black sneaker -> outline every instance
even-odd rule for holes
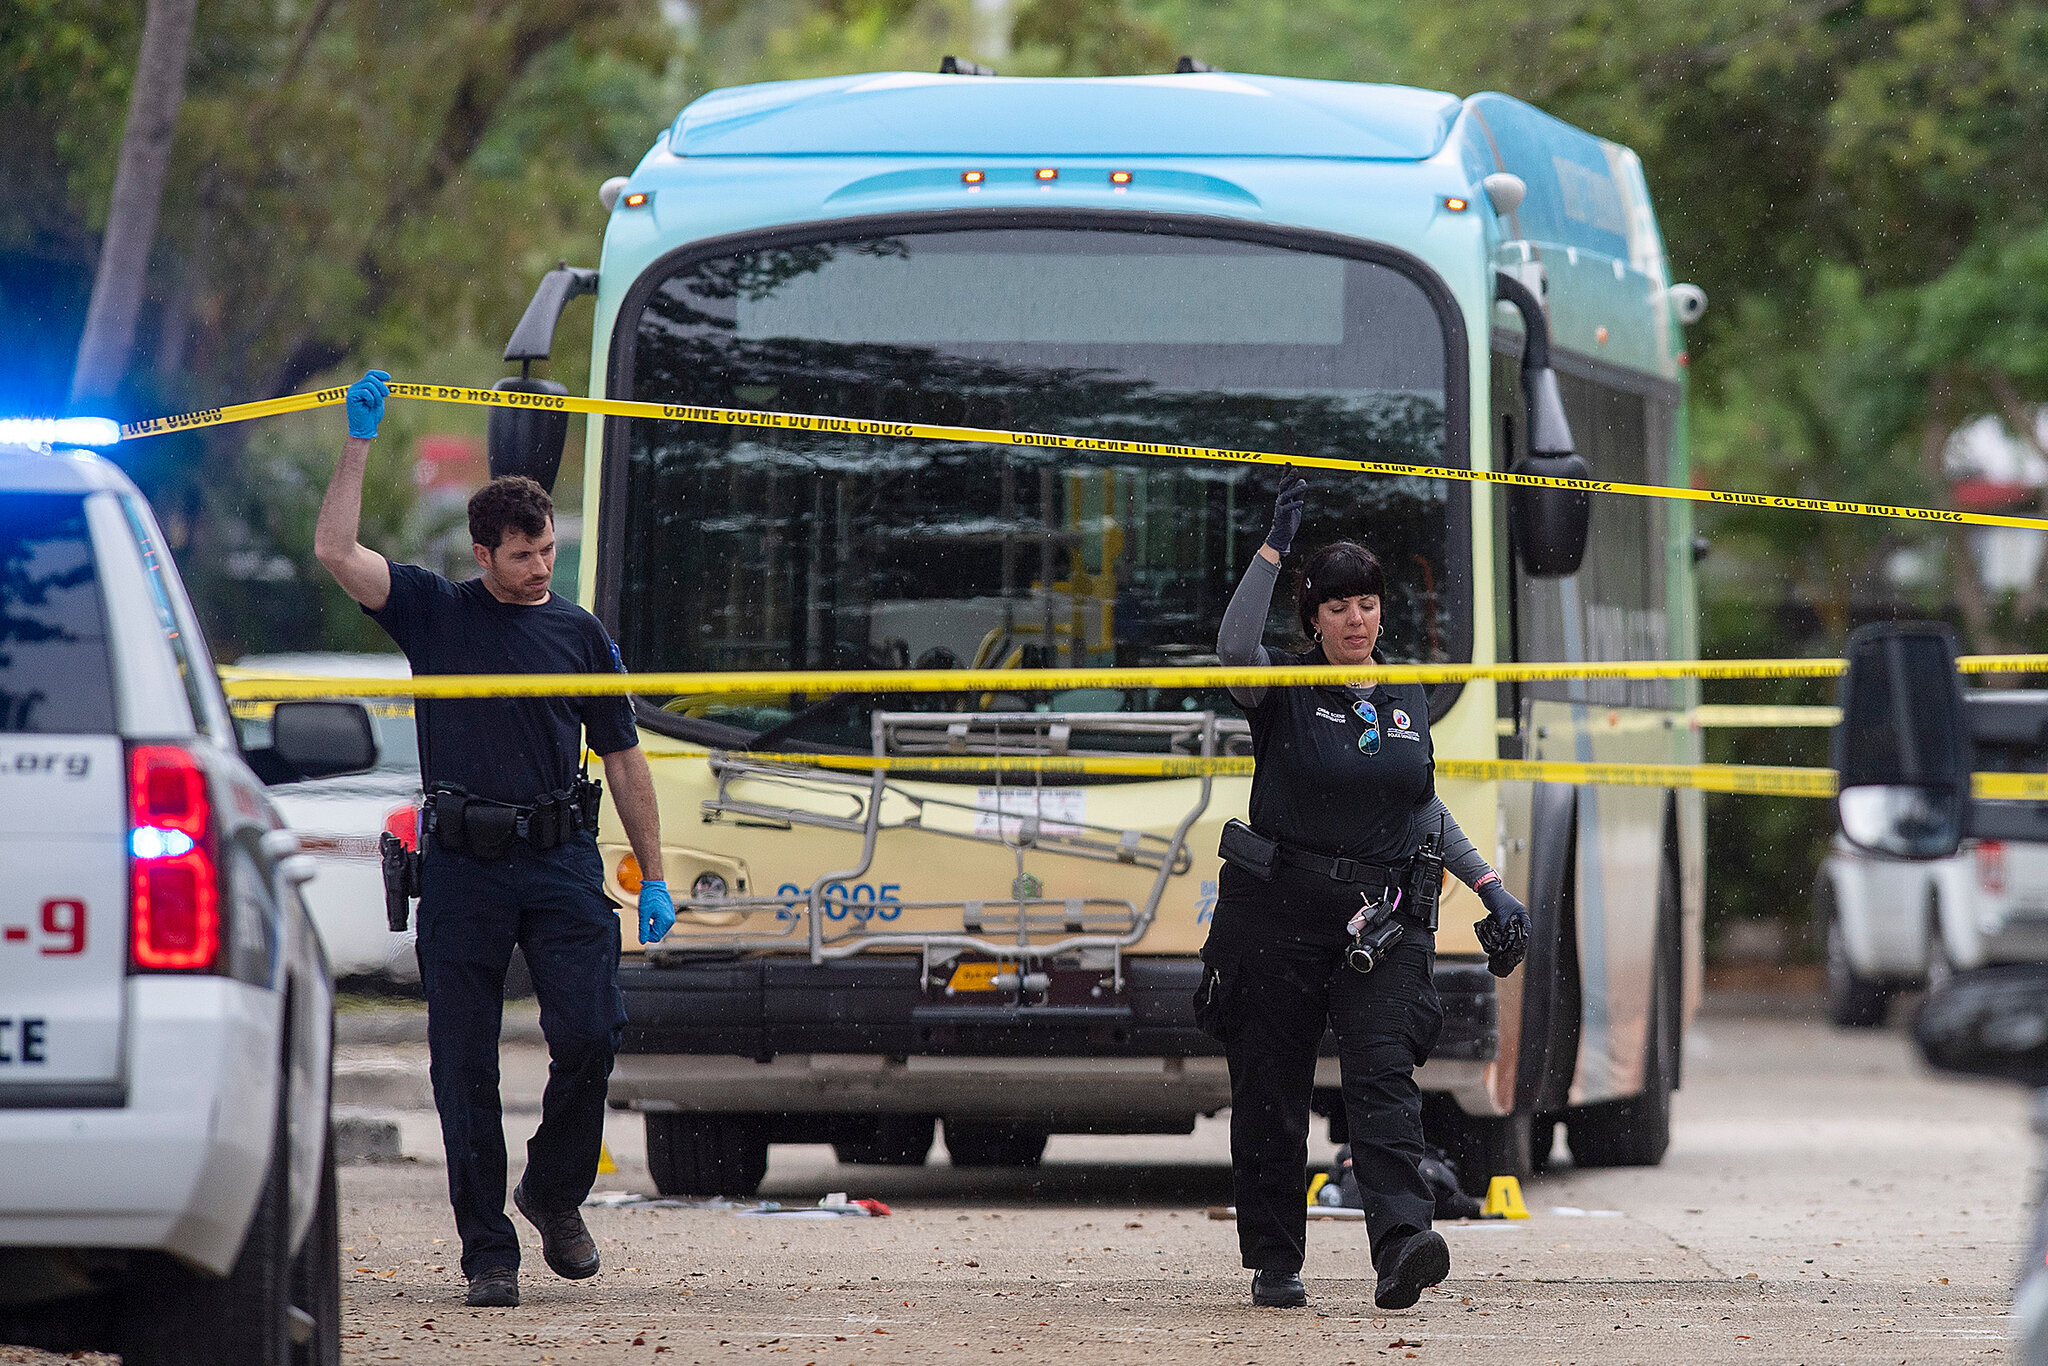
[[[494,1267],[479,1272],[468,1278],[468,1288],[465,1303],[467,1307],[517,1307],[520,1302],[516,1271],[508,1268]]]
[[[599,1253],[577,1208],[555,1213],[543,1213],[524,1195],[523,1182],[513,1190],[513,1201],[516,1207],[541,1233],[543,1255],[548,1266],[560,1277],[572,1280],[584,1279],[596,1275],[600,1266]]]
[[[1305,1287],[1298,1273],[1270,1271],[1257,1271],[1254,1278],[1252,1293],[1254,1306],[1288,1308],[1304,1306],[1308,1301]]]
[[[1447,1277],[1450,1266],[1449,1248],[1442,1235],[1431,1229],[1414,1234],[1388,1250],[1377,1284],[1375,1304],[1382,1309],[1394,1310],[1409,1308],[1417,1302],[1423,1289],[1439,1284]]]

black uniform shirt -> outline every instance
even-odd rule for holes
[[[417,565],[391,564],[391,595],[383,608],[366,611],[406,653],[415,674],[623,672],[616,649],[596,617],[556,593],[539,605],[506,604],[494,598],[479,578],[457,584]],[[426,788],[445,782],[492,800],[522,805],[569,786],[579,768],[582,732],[587,730],[591,749],[601,755],[631,748],[639,742],[629,700],[623,697],[526,697],[506,698],[418,700],[415,711]]]
[[[1258,833],[1316,853],[1386,865],[1403,864],[1414,851],[1411,824],[1416,808],[1434,796],[1432,747],[1425,690],[1420,684],[1375,685],[1364,697],[1376,710],[1380,741],[1376,755],[1361,751],[1358,740],[1369,728],[1356,707],[1361,695],[1347,688],[1272,687],[1247,711],[1256,764],[1250,800],[1250,824]],[[1274,664],[1328,664],[1319,646],[1299,657],[1271,650]]]

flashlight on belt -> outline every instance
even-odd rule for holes
[[[1380,901],[1367,903],[1354,915],[1348,925],[1353,940],[1346,950],[1345,961],[1350,969],[1361,974],[1372,973],[1402,937],[1404,926],[1392,916],[1403,900],[1403,891],[1397,888],[1383,894]]]

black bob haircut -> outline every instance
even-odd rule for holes
[[[470,498],[467,508],[468,522],[473,543],[494,552],[501,545],[508,530],[515,530],[530,538],[538,539],[548,531],[553,515],[553,505],[549,494],[533,479],[523,476],[502,476],[489,481]]]
[[[1323,602],[1363,595],[1384,597],[1384,573],[1380,562],[1370,550],[1351,541],[1339,541],[1320,548],[1310,554],[1299,575],[1296,595],[1299,618],[1304,634],[1313,639],[1315,635],[1314,621],[1317,609]]]

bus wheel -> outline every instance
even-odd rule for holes
[[[1424,1124],[1427,1140],[1445,1152],[1458,1174],[1460,1187],[1469,1195],[1485,1196],[1493,1177],[1509,1176],[1525,1182],[1533,1175],[1531,1156],[1532,1116],[1525,1112],[1496,1117],[1468,1115],[1447,1095],[1425,1096]]]
[[[649,1111],[645,1116],[648,1163],[657,1191],[664,1196],[750,1197],[756,1193],[766,1174],[769,1143],[768,1130],[763,1117],[749,1114],[691,1114]]]
[[[926,1164],[935,1139],[936,1119],[930,1116],[884,1114],[865,1125],[857,1137],[834,1141],[835,1158],[841,1163],[898,1166],[920,1166]]]
[[[968,1121],[949,1118],[945,1121],[945,1141],[954,1167],[1035,1167],[1040,1163],[1049,1138],[1049,1131],[1040,1127],[1006,1121]]]
[[[1682,1005],[1676,937],[1677,917],[1671,878],[1667,877],[1652,987],[1642,1092],[1632,1098],[1591,1103],[1566,1114],[1567,1139],[1576,1167],[1654,1166],[1661,1162],[1670,1142],[1671,1097],[1678,1078]]]

